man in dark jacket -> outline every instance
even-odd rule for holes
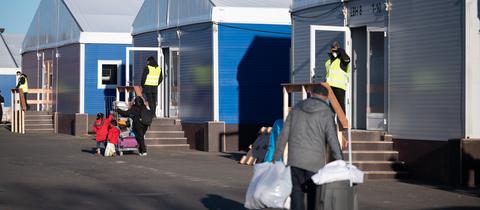
[[[328,103],[328,92],[326,88],[322,86],[318,86],[313,89],[311,93],[312,97],[302,101],[295,105],[286,120],[279,139],[276,145],[274,160],[279,160],[283,153],[286,145],[288,142],[288,163],[291,167],[291,174],[293,187],[291,197],[291,210],[305,210],[304,198],[306,192],[307,193],[308,209],[314,209],[317,187],[310,178],[326,164],[326,142],[330,147],[334,160],[343,159],[338,140],[334,122],[334,115],[331,110]]]
[[[159,67],[157,62],[154,57],[149,57],[147,60],[147,65],[144,70],[142,76],[141,84],[142,84],[143,93],[145,94],[148,103],[149,108],[153,113],[155,117],[156,115],[157,98],[158,92],[158,87],[161,83],[163,78],[161,68]]]
[[[132,118],[133,120],[133,131],[135,135],[135,137],[139,145],[139,155],[142,156],[146,156],[147,154],[147,150],[144,138],[146,132],[148,128],[148,126],[141,123],[140,121],[141,113],[146,109],[147,109],[142,98],[138,96],[134,98],[134,103],[128,111],[123,111],[119,109],[115,109],[120,115]]]

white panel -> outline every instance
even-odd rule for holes
[[[21,68],[0,68],[0,75],[16,75],[16,72],[21,70],[19,69]]]
[[[291,0],[260,0],[262,1],[256,0],[212,0],[213,4],[217,7],[257,7],[278,8],[289,8],[291,3]]]
[[[224,7],[216,7],[213,11],[212,19],[214,22],[233,23],[240,23],[263,24],[273,24],[290,25],[291,21],[289,10],[288,8],[246,8]]]
[[[85,44],[80,44],[80,75],[79,79],[80,81],[79,100],[80,102],[79,113],[83,114],[84,113],[85,103]],[[54,91],[57,92],[59,91]]]
[[[131,44],[132,42],[132,37],[130,33],[115,33],[95,32],[81,32],[79,42],[82,43],[93,43],[114,44]]]
[[[213,24],[213,76],[213,119],[215,122],[219,121],[219,56],[218,49],[219,51],[218,40],[218,25]]]
[[[480,108],[480,95],[478,92],[480,89],[480,73],[479,69],[480,63],[479,56],[480,58],[480,22],[478,18],[478,0],[466,0],[466,4],[465,6],[466,10],[465,15],[466,19],[465,24],[465,53],[466,57],[465,66],[465,81],[466,85],[465,89],[466,93],[465,102],[465,127],[466,125],[465,136],[472,138],[480,138]]]

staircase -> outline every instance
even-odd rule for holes
[[[25,115],[25,133],[42,134],[52,134],[55,132],[54,129],[54,125],[53,116],[51,112],[39,111],[27,111]]]
[[[387,138],[385,138],[384,132],[374,131],[352,130],[352,160],[354,165],[364,172],[366,179],[387,179],[402,178],[406,176],[405,167],[405,163],[398,160],[398,152],[393,150],[393,142]],[[348,160],[348,150],[346,147],[343,152],[345,160]]]
[[[163,149],[174,150],[189,150],[190,148],[189,144],[187,143],[187,139],[184,135],[181,124],[174,119],[168,118],[160,118],[158,119],[154,119],[145,136],[145,142],[148,147],[154,147]]]

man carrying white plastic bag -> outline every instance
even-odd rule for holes
[[[290,202],[289,197],[292,187],[290,167],[287,167],[281,162],[273,163],[267,162],[254,165],[254,174],[248,188],[246,196],[245,207],[249,209],[274,208],[282,208],[289,209]]]
[[[330,108],[328,100],[328,92],[325,87],[318,85],[313,88],[311,92],[311,97],[300,102],[293,107],[286,120],[279,139],[276,145],[274,160],[278,160],[283,154],[285,148],[288,142],[288,164],[291,169],[292,186],[291,201],[291,210],[305,210],[304,198],[307,193],[307,204],[308,209],[315,209],[317,194],[319,187],[313,183],[311,177],[321,168],[325,165],[326,149],[326,143],[330,147],[333,159],[338,160],[343,159],[342,154],[338,140],[334,120],[334,115]]]

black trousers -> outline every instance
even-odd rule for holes
[[[331,87],[333,92],[339,103],[344,113],[345,113],[345,90],[335,87]]]
[[[133,131],[134,131],[136,140],[139,145],[139,152],[142,153],[146,153],[147,151],[147,150],[144,137],[146,132],[148,128],[149,127],[140,126],[136,126],[138,127],[135,127]]]
[[[156,116],[156,112],[157,100],[158,93],[157,86],[145,86],[144,89],[144,93],[146,97],[147,102],[148,100],[148,105],[151,111],[153,112],[154,116]]]
[[[30,108],[29,104],[28,103],[28,99],[27,94],[29,93],[24,92],[25,103],[26,105],[26,110],[29,110]]]
[[[0,102],[0,124],[2,122],[3,116],[3,108]]]
[[[307,206],[308,210],[314,210],[315,208],[317,193],[319,187],[313,182],[311,178],[315,173],[307,170],[291,166],[291,174],[293,189],[292,187],[291,200],[291,205],[290,210],[305,210],[305,192],[307,195]]]

